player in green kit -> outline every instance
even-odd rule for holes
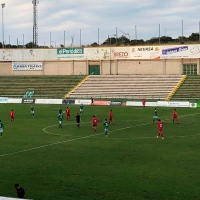
[[[108,127],[109,125],[107,119],[105,119],[104,123],[103,121],[104,128],[104,132],[107,138],[108,132]]]
[[[83,111],[84,107],[82,103],[80,106],[80,114],[83,114]]]
[[[60,114],[62,114],[62,109],[63,108],[59,107],[58,112]]]
[[[158,115],[156,107],[154,110],[153,122],[154,124],[155,120],[158,120]]]
[[[2,137],[4,125],[3,124],[0,119],[0,136]]]
[[[34,117],[34,108],[35,107],[31,106],[31,116]]]
[[[59,128],[62,128],[62,123],[63,117],[62,113],[60,113],[58,114]]]

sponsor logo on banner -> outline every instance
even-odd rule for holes
[[[27,98],[23,98],[22,100],[22,104],[34,104],[35,103],[35,99]]]
[[[69,59],[84,59],[84,48],[59,48],[58,47],[57,52],[58,59],[66,59],[64,58]]]
[[[181,52],[186,51],[188,50],[188,46],[181,46],[177,47],[164,49],[162,49],[162,55],[166,55],[173,54]]]
[[[94,105],[110,105],[111,102],[109,101],[94,101]]]
[[[79,100],[75,100],[75,104],[78,105],[82,104],[85,105],[90,105],[91,104],[91,100],[77,99]]]
[[[0,97],[0,103],[7,103],[8,101],[8,97]]]
[[[115,106],[121,106],[122,104],[122,102],[110,102],[110,105]]]
[[[125,48],[118,47],[115,47],[111,48],[111,58],[116,59],[126,59],[130,57],[130,48],[124,47]]]
[[[151,46],[147,47],[143,47],[139,46],[140,47],[130,47],[130,58],[133,59],[139,59],[137,58],[146,59],[160,59],[160,48],[158,47]]]
[[[169,101],[158,101],[157,104],[157,106],[159,106],[163,107],[161,106],[166,107],[190,107],[190,103],[187,101],[183,102],[179,101],[181,102],[171,101],[167,102]]]
[[[75,104],[75,100],[70,99],[66,99],[62,101],[62,104]]]
[[[197,108],[197,103],[190,103],[190,108]]]
[[[42,62],[32,63],[27,63],[13,62],[12,65],[12,70],[15,71],[25,71],[23,70],[32,71],[39,71],[43,70],[43,66]]]
[[[62,99],[36,99],[35,102],[37,104],[62,104]]]

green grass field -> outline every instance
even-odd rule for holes
[[[63,121],[63,129],[59,129],[57,117],[59,105],[34,105],[35,109],[35,118],[30,117],[30,105],[16,104],[0,104],[0,118],[5,126],[3,136],[0,140],[0,175],[1,179],[0,196],[16,197],[16,193],[13,185],[18,182],[26,191],[27,198],[38,200],[73,200],[77,199],[84,200],[123,200],[129,199],[134,200],[147,200],[151,199],[158,200],[185,200],[200,199],[200,174],[199,170],[200,162],[200,128],[199,124],[200,110],[196,109],[182,108],[177,108],[180,124],[172,124],[172,114],[173,108],[157,108],[159,117],[164,121],[164,140],[156,138],[157,132],[156,124],[152,123],[154,108],[124,107],[108,107],[84,106],[84,114],[81,119],[81,126],[79,130],[76,125],[75,118],[76,113],[80,108],[77,106],[70,106],[71,111],[72,121]],[[108,113],[111,108],[113,111],[115,124],[109,127],[109,136],[106,138],[103,132],[103,126],[101,122],[98,126],[97,132],[93,132],[91,121],[92,116],[96,113],[98,118],[102,120],[108,117]],[[15,112],[15,120],[12,124],[9,120],[9,112],[12,108]],[[63,111],[66,105],[62,105]]]

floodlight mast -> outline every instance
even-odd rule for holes
[[[37,48],[38,44],[38,11],[37,4],[39,4],[39,1],[38,0],[34,0],[32,1],[33,7],[33,47],[36,48]]]

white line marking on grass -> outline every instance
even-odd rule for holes
[[[97,136],[104,134],[105,133],[97,133],[99,134],[94,134],[86,136],[76,138],[72,139],[64,140],[65,141],[56,142],[49,144],[43,145],[36,147],[35,147],[28,149],[18,151],[4,154],[0,155],[0,157],[4,157],[6,156],[13,155],[17,154],[31,151],[47,147],[59,144],[62,144],[75,141],[83,139],[85,139]],[[144,124],[143,124],[132,126],[122,128],[111,131],[109,132],[115,132],[121,130],[137,127],[142,126],[148,125],[153,123],[146,123]],[[139,137],[141,138],[137,138],[140,139],[151,139],[154,137]],[[195,114],[189,114],[191,115],[195,115],[200,113],[193,113]],[[181,117],[185,117],[190,115],[183,115],[185,116],[181,116]],[[176,137],[185,137],[183,136],[173,136]],[[200,135],[200,134],[196,134],[199,135]]]

